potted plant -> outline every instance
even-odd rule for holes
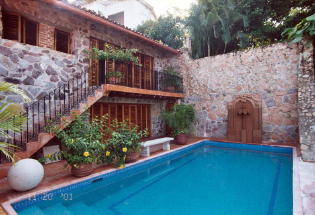
[[[190,127],[193,122],[195,118],[195,112],[193,106],[188,104],[177,104],[173,106],[173,107],[170,111],[166,111],[162,112],[162,116],[163,118],[166,122],[169,127],[173,130],[173,134],[175,138],[175,142],[178,144],[182,145],[187,144],[188,137],[187,137]]]
[[[77,177],[81,177],[89,175],[93,172],[94,168],[94,164],[101,162],[100,158],[103,152],[105,147],[101,140],[102,137],[100,125],[95,121],[89,122],[88,115],[82,115],[77,117],[68,128],[64,129],[60,129],[54,132],[58,135],[57,136],[61,141],[61,151],[54,154],[45,157],[51,160],[57,160],[64,158],[71,167],[71,171],[73,175]]]
[[[132,125],[127,121],[118,122],[117,120],[114,120],[111,125],[112,130],[111,136],[106,142],[105,156],[109,157],[116,167],[122,168],[125,163],[135,162],[140,157],[141,145],[140,140],[144,137],[146,137],[148,133],[146,130],[142,131],[138,131],[138,127]]]
[[[114,83],[112,84],[119,83],[120,83],[122,78],[123,78],[123,74],[119,71],[113,71],[115,72],[110,72],[106,73],[106,75],[105,76],[109,83]]]
[[[180,76],[180,75],[176,70],[174,67],[167,67],[167,68],[163,70],[162,77],[161,76],[163,86],[165,90],[170,92],[174,92],[181,87],[182,83]]]

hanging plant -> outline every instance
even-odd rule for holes
[[[97,48],[92,48],[92,50],[88,52],[90,56],[90,58],[94,59],[105,60],[110,60],[126,62],[133,62],[138,65],[139,65],[139,60],[137,56],[134,55],[138,52],[138,49],[125,49],[115,48],[107,44],[105,46],[105,50],[101,50]]]

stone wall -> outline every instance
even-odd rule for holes
[[[197,112],[197,120],[194,127],[194,135],[221,138],[225,138],[227,134],[228,103],[232,101],[239,95],[251,95],[258,99],[262,104],[263,137],[263,142],[286,143],[291,142],[296,143],[298,139],[297,86],[297,78],[299,55],[298,50],[296,46],[290,47],[285,44],[275,44],[269,47],[252,49],[228,54],[194,60],[190,59],[187,55],[183,55],[176,63],[180,65],[183,73],[185,90],[186,96],[184,102],[194,104]]]
[[[303,160],[308,161],[315,161],[315,91],[314,72],[314,68],[313,47],[302,47],[303,51],[300,57],[300,65],[298,77],[298,87],[299,85],[298,93],[299,115],[299,125],[300,137],[301,151]]]
[[[28,45],[24,45],[18,42],[2,39],[0,39],[0,81],[5,81],[19,85],[19,87],[26,91],[31,99],[37,99],[41,97],[59,86],[60,84],[65,82],[69,79],[74,77],[80,73],[87,70],[87,66],[85,64],[78,62],[78,59],[73,55],[65,54],[49,49]],[[20,97],[13,95],[8,97],[10,101],[21,103]]]

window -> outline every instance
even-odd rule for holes
[[[37,45],[38,43],[38,23],[25,18],[13,13],[4,12],[3,15],[3,38],[13,40],[32,45]]]
[[[22,42],[28,44],[33,45],[37,45],[38,37],[38,23],[34,22],[30,20],[22,18],[23,22],[22,28],[23,26],[22,37]]]
[[[108,16],[108,19],[112,20],[120,24],[124,25],[124,12],[118,12],[120,13],[113,14]]]
[[[70,53],[70,33],[56,29],[55,32],[55,49],[58,51],[66,53]]]

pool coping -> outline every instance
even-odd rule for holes
[[[4,209],[8,214],[13,215],[18,215],[14,208],[13,208],[12,204],[19,202],[23,200],[30,199],[38,195],[55,190],[82,182],[90,180],[99,176],[106,175],[110,173],[118,172],[118,169],[110,169],[94,173],[86,177],[74,179],[69,182],[64,182],[57,185],[48,186],[39,190],[26,194],[20,196],[6,201],[1,204]],[[303,214],[301,193],[299,173],[298,164],[298,159],[297,155],[296,148],[291,146],[267,145],[255,144],[249,144],[231,143],[221,142],[225,144],[221,147],[227,147],[226,144],[238,144],[239,146],[244,145],[244,147],[252,146],[253,147],[258,147],[256,146],[265,147],[290,148],[292,151],[292,177],[293,205],[293,215],[301,215]],[[142,159],[130,164],[126,164],[126,168],[134,166],[145,162],[151,160],[155,161],[155,159],[171,153],[174,153],[179,151],[183,151],[187,148],[192,147],[205,141],[216,142],[220,141],[213,141],[205,138],[205,139],[200,140],[188,145],[183,146],[169,151],[164,151],[158,154]]]

